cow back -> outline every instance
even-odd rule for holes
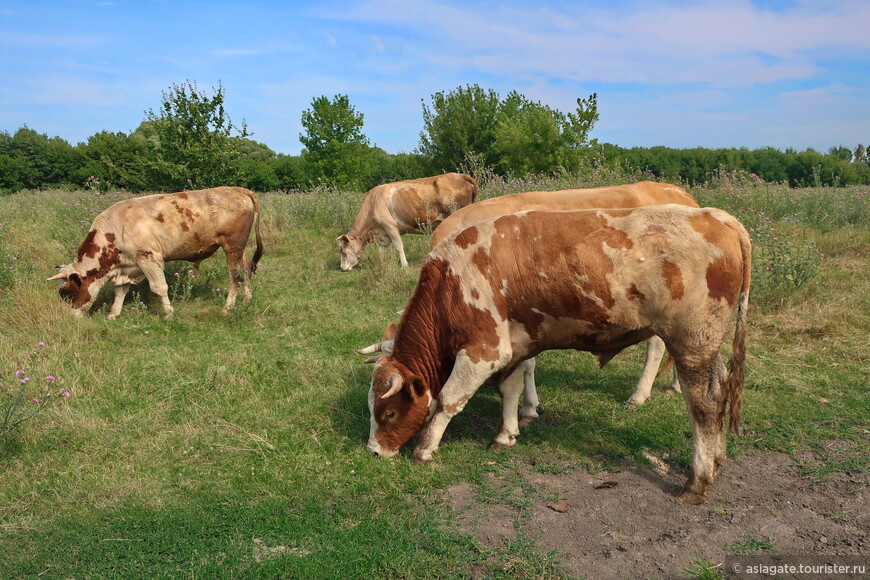
[[[553,191],[535,191],[506,195],[481,201],[457,211],[443,221],[433,233],[431,244],[433,248],[452,232],[465,228],[478,221],[524,210],[559,211],[598,208],[627,208],[651,205],[678,204],[693,207],[699,207],[693,197],[681,187],[666,183],[644,181],[638,183],[587,189],[577,189]]]

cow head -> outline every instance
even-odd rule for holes
[[[410,373],[404,366],[394,362],[388,357],[383,357],[376,361],[369,393],[369,405],[371,416],[371,428],[367,449],[377,455],[387,457],[395,456],[403,445],[412,439],[423,427],[429,418],[433,401],[429,389],[421,377]]]
[[[348,271],[352,269],[358,264],[362,246],[361,240],[355,236],[350,236],[346,234],[336,238],[339,242],[339,250],[341,254],[341,259],[340,268],[344,271]]]
[[[49,277],[48,280],[56,280],[60,281],[59,292],[60,297],[72,305],[74,314],[81,316],[88,311],[95,300],[102,284],[93,284],[92,281],[86,281],[76,272],[72,269],[71,265],[58,266],[59,271],[56,275]]]

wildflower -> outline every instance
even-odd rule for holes
[[[71,392],[65,390],[61,392],[62,396],[67,399],[71,396]]]
[[[20,378],[24,371],[20,370],[16,370],[14,374],[16,378]]]
[[[30,400],[32,401],[31,402],[35,403],[36,404],[40,403],[38,398],[34,398]]]
[[[28,377],[23,377],[25,378],[20,379],[20,383],[25,384],[30,381],[30,378]]]
[[[50,375],[45,377],[45,380],[50,383],[54,383],[56,380],[57,379],[53,376]]]
[[[42,347],[46,346],[46,343],[42,341],[40,341],[36,344],[40,347]]]

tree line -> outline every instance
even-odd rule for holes
[[[473,84],[432,95],[428,103],[423,101],[423,126],[418,147],[411,153],[390,154],[371,144],[363,132],[364,118],[345,95],[315,97],[300,119],[304,130],[299,136],[303,149],[300,155],[283,155],[252,139],[245,123],[235,124],[224,109],[225,93],[222,85],[205,92],[190,80],[164,90],[159,109],[146,111],[142,123],[131,133],[101,131],[75,146],[58,137],[50,137],[25,126],[12,133],[0,132],[0,192],[63,187],[124,190],[134,192],[179,190],[233,184],[259,191],[306,189],[319,184],[364,191],[378,184],[457,170],[484,171],[506,176],[576,171],[598,165],[650,172],[658,179],[698,185],[720,169],[749,171],[770,182],[788,182],[791,186],[870,184],[870,159],[866,146],[832,148],[827,152],[736,148],[725,149],[648,147],[625,148],[588,137],[598,118],[597,95],[577,99],[576,110],[564,113],[512,91],[505,96]]]

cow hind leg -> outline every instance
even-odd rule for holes
[[[633,408],[639,406],[646,402],[651,395],[651,390],[659,369],[661,362],[666,350],[665,345],[663,340],[657,336],[653,336],[647,342],[647,351],[645,363],[643,370],[633,393],[626,403],[626,407]]]
[[[707,488],[715,480],[726,457],[727,433],[724,421],[724,398],[722,387],[725,370],[720,356],[716,354],[709,364],[693,367],[681,366],[678,360],[679,377],[686,402],[693,434],[694,449],[690,475],[679,498],[685,503],[692,504],[703,503],[707,498]]]
[[[520,397],[524,387],[524,365],[519,365],[509,376],[502,380],[499,386],[503,405],[503,411],[502,426],[493,443],[493,449],[501,449],[514,446],[516,442],[516,438],[519,434],[519,427],[517,411]]]
[[[523,403],[519,413],[520,417],[519,422],[519,426],[526,426],[531,424],[539,417],[538,412],[540,404],[536,389],[535,376],[534,376],[536,364],[535,358],[530,358],[523,362],[522,366],[523,372]]]
[[[243,247],[240,249],[228,246],[224,248],[226,256],[227,264],[229,275],[229,287],[227,293],[224,310],[225,313],[234,308],[239,291],[239,285],[245,284],[243,292],[243,299],[247,300],[251,297],[249,285],[250,285],[250,271]]]

